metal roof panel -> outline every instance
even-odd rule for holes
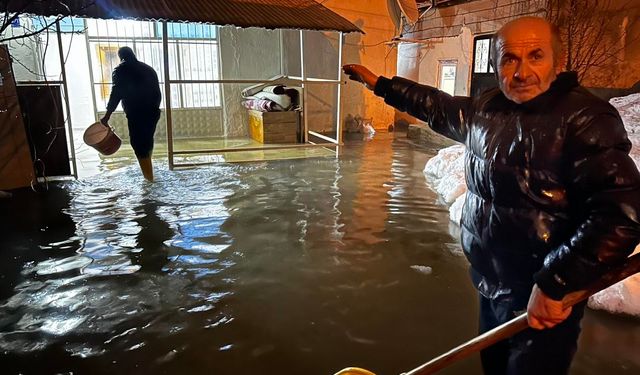
[[[240,27],[261,27],[271,29],[299,29],[353,32],[363,32],[357,26],[314,0],[56,0],[47,1],[9,0],[7,6],[8,12],[18,12],[46,16],[68,15],[81,17],[103,19],[121,19],[160,20],[186,22],[211,23],[219,25],[232,25]]]

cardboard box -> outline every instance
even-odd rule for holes
[[[300,128],[300,111],[272,112],[263,112],[252,110],[248,110],[249,118],[249,131],[251,138],[261,143],[268,144],[283,144],[298,143]]]

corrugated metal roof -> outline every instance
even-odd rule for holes
[[[46,16],[69,15],[91,18],[106,19],[119,19],[158,20],[209,23],[220,25],[234,25],[240,27],[262,27],[272,29],[296,29],[327,30],[349,32],[363,32],[359,28],[341,16],[313,0],[68,0],[46,1],[10,0],[7,7],[9,12],[19,12]]]

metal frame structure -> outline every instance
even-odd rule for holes
[[[260,147],[251,146],[243,147],[175,151],[174,146],[171,97],[171,85],[196,83],[203,84],[256,84],[273,82],[268,80],[228,79],[202,80],[171,80],[169,66],[169,54],[168,21],[162,21],[162,37],[161,41],[164,64],[164,97],[167,138],[168,165],[170,170],[179,167],[187,167],[209,163],[185,163],[179,164],[175,162],[175,155],[215,154],[231,152],[285,149],[296,149],[314,147],[335,147],[336,156],[338,152],[337,146],[342,144],[341,117],[341,70],[343,54],[344,36],[343,32],[339,32],[338,47],[338,79],[324,79],[307,77],[305,70],[304,35],[304,30],[299,30],[300,42],[300,55],[301,77],[288,77],[299,82],[302,88],[301,104],[302,108],[302,122],[304,137],[304,144],[277,145]],[[305,87],[316,84],[329,84],[337,86],[336,125],[335,123],[336,135],[335,139],[319,133],[309,130],[307,108],[305,104],[307,95]],[[22,81],[17,84],[58,84],[63,86],[69,144],[70,148],[70,160],[73,166],[73,177],[78,178],[77,159],[73,136],[67,77],[60,25],[57,21],[56,29],[62,81]],[[97,106],[93,75],[93,70],[89,69],[91,77],[91,87],[93,110],[97,118]],[[309,134],[323,141],[318,143],[309,141]],[[91,65],[90,49],[87,45],[87,61]],[[281,71],[284,72],[284,61],[281,47]],[[88,36],[85,43],[89,44]]]
[[[196,165],[210,164],[215,163],[175,163],[175,155],[185,155],[212,154],[232,152],[303,148],[314,147],[336,147],[342,144],[342,133],[340,127],[341,103],[341,80],[319,79],[306,77],[304,68],[305,64],[304,51],[304,30],[299,30],[300,40],[300,52],[301,76],[299,80],[302,88],[302,96],[301,101],[304,138],[305,144],[280,145],[257,147],[253,146],[245,147],[174,151],[171,97],[171,84],[187,84],[191,83],[212,84],[256,84],[273,82],[268,80],[227,79],[205,80],[172,80],[169,74],[169,59],[168,22],[162,21],[162,40],[164,60],[165,90],[165,112],[167,139],[168,167],[172,170],[177,167],[190,167]],[[305,86],[311,84],[330,84],[337,85],[336,132],[336,139],[308,130],[308,122]],[[342,63],[343,33],[339,31],[338,66],[338,77],[340,77]],[[309,133],[327,142],[313,143],[308,140]],[[284,65],[282,52],[280,55],[282,72]],[[289,77],[294,80],[299,77]]]

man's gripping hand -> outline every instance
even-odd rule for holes
[[[372,90],[374,89],[379,77],[365,67],[361,65],[353,64],[348,64],[343,66],[343,70],[346,75],[352,80],[363,83],[368,89]]]
[[[111,114],[110,113],[106,113],[100,120],[100,121],[103,125],[108,126],[108,122],[109,122]]]
[[[528,319],[528,325],[532,328],[541,330],[547,328],[551,328],[565,320],[571,313],[571,307],[564,309],[562,301],[553,300],[549,297],[536,285],[534,285],[527,307]]]

